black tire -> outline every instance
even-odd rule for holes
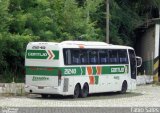
[[[126,93],[128,86],[126,81],[124,81],[122,85],[122,87],[120,93],[122,94]]]
[[[80,85],[78,84],[75,86],[73,98],[78,98],[80,94]]]
[[[41,94],[42,98],[48,98],[48,95],[46,94]]]
[[[83,86],[83,89],[81,91],[81,97],[84,98],[88,96],[89,92],[89,87],[87,83],[86,82]]]

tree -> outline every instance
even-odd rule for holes
[[[134,31],[136,28],[143,24],[146,19],[155,18],[159,16],[159,14],[157,12],[156,14],[154,13],[159,11],[160,7],[160,1],[158,0],[110,0],[110,42],[114,44],[118,44],[127,45],[133,46],[135,41],[135,35],[136,35]],[[105,4],[106,0],[103,0],[103,1],[97,9],[96,13],[94,13],[91,17],[93,21],[97,20],[97,24],[96,27],[100,28],[101,36],[101,40],[105,41],[106,26],[105,25],[107,24],[104,24],[106,21],[105,15],[106,11],[106,6]]]
[[[56,41],[58,42],[66,40],[77,40],[81,38],[81,40],[96,40],[105,41],[106,25],[105,27],[106,17],[106,0],[0,0],[0,63],[0,74],[3,74],[5,79],[7,75],[19,75],[23,75],[22,72],[24,69],[24,65],[25,49],[28,42],[33,41]],[[155,18],[159,17],[160,1],[158,0],[110,0],[110,42],[114,44],[130,45],[133,46],[135,42],[135,34],[134,30],[140,25],[147,19]],[[10,73],[4,73],[8,71]]]
[[[4,48],[7,48],[4,46],[5,40],[4,42],[5,38],[9,37],[8,36],[7,34],[8,28],[8,26],[10,22],[11,18],[10,14],[8,12],[9,0],[1,0],[0,3],[0,68],[1,66],[0,70],[0,74],[2,73],[3,69],[4,68],[8,65],[7,64],[5,60],[5,57],[3,56],[4,52]]]

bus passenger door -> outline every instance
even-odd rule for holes
[[[130,64],[130,70],[131,84],[131,89],[135,89],[136,87],[136,79],[137,71],[136,60],[136,56],[134,50],[129,50],[129,54]]]

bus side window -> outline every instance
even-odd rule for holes
[[[128,61],[127,50],[120,50],[118,51],[119,63],[122,64],[128,64]]]
[[[71,56],[70,49],[63,49],[64,61],[65,66],[66,65],[70,65],[71,63]]]
[[[91,49],[90,51],[89,49],[89,64],[98,64],[98,57],[97,50],[95,50]]]
[[[117,55],[118,51],[116,50],[109,50],[109,63],[112,64],[118,64],[119,63],[118,54]]]
[[[81,50],[80,52],[80,56],[81,64],[88,64],[88,54],[87,50]]]
[[[99,50],[99,60],[100,64],[107,64],[109,61],[108,54],[108,50]]]
[[[79,55],[80,51],[78,50],[76,50],[72,49],[71,52],[71,60],[72,64],[78,64],[76,65],[81,64],[80,57],[80,53]]]

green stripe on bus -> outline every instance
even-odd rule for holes
[[[95,82],[95,84],[98,84],[99,80],[99,76],[94,76]]]
[[[48,76],[57,76],[58,74],[58,68],[53,68],[49,67],[45,68],[47,67],[26,67],[26,75],[40,75],[45,76],[43,75]]]
[[[127,66],[103,66],[102,69],[102,74],[121,74],[128,73],[128,69]]]
[[[86,75],[86,67],[62,67],[61,70],[62,70],[62,74],[66,76],[75,75]]]
[[[96,67],[92,67],[92,71],[93,73],[91,74],[96,75],[97,73]]]
[[[82,67],[64,67],[66,68],[61,68],[62,74],[63,75],[68,76],[73,75],[71,76],[81,75],[85,75],[86,74],[85,69],[85,67],[80,68]]]
[[[59,51],[53,50],[52,51],[55,56],[53,59],[59,59]]]
[[[88,74],[86,72],[87,68],[85,66],[81,67],[33,67],[33,66],[31,67],[27,66],[26,69],[26,75],[42,75],[57,76],[58,74],[58,70],[61,70],[62,74],[62,76],[75,76],[84,75]],[[129,71],[128,65],[124,65],[126,66],[102,66],[102,68],[101,75],[112,74],[127,74]],[[92,73],[93,71],[92,75],[95,76],[97,75],[97,70],[96,66],[92,66]]]
[[[81,67],[81,75],[86,75],[86,67]]]
[[[102,66],[102,73],[100,74],[107,74],[108,72],[108,75],[110,71],[108,67],[109,66]]]

